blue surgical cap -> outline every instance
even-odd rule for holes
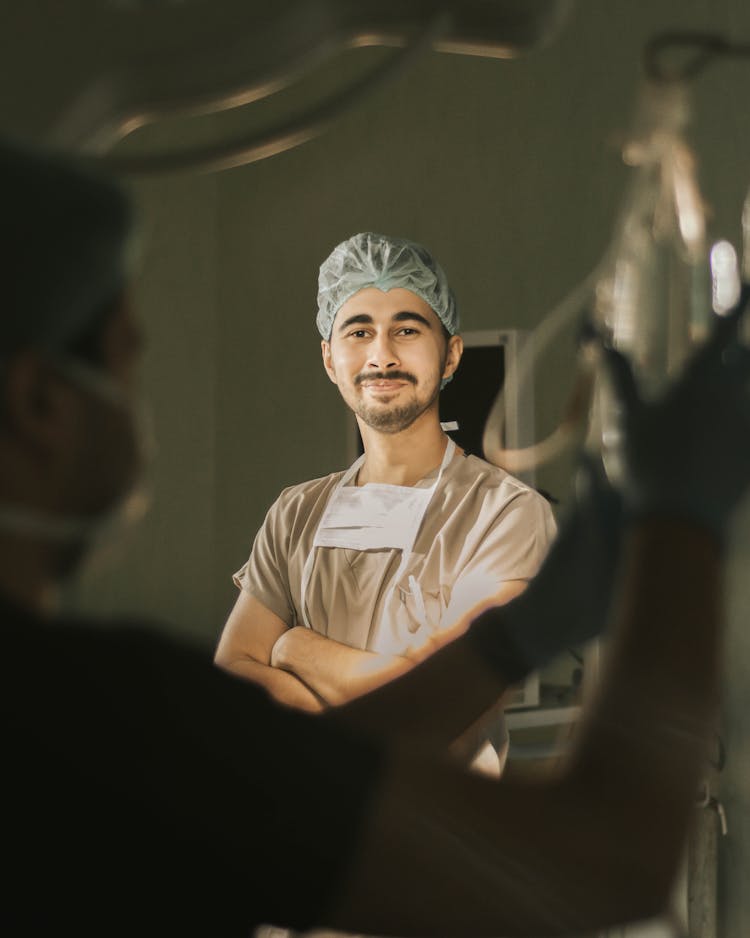
[[[459,331],[459,318],[455,298],[442,269],[425,247],[413,241],[363,231],[338,244],[320,267],[319,276],[317,327],[322,337],[329,341],[332,332],[335,316],[342,305],[357,292],[368,287],[375,287],[385,292],[394,288],[404,288],[423,299],[433,310],[451,335]]]
[[[59,351],[85,333],[106,307],[117,299],[128,279],[132,248],[132,215],[130,201],[117,184],[92,172],[73,159],[0,137],[0,301],[3,313],[0,322],[0,355],[6,356],[25,346]]]

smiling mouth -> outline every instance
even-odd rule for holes
[[[397,390],[404,386],[407,382],[400,380],[376,380],[374,381],[363,382],[363,386],[368,390],[384,392]]]
[[[393,370],[388,372],[382,372],[373,371],[369,373],[360,373],[354,379],[354,384],[358,386],[373,387],[377,389],[389,389],[399,387],[406,383],[417,384],[416,378],[409,373],[402,371]]]

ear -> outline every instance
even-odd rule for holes
[[[27,351],[14,356],[4,370],[2,389],[2,419],[6,430],[26,445],[40,452],[48,453],[56,447],[68,445],[70,438],[69,432],[75,419],[71,390],[50,365],[44,357],[33,351]]]
[[[456,370],[460,362],[464,348],[463,341],[460,335],[452,335],[448,341],[445,364],[443,371],[442,377],[446,378],[452,375]]]
[[[330,380],[337,385],[337,381],[334,367],[332,361],[330,341],[322,340],[321,343],[321,350],[324,367]]]

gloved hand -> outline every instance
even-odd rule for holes
[[[641,400],[630,365],[624,356],[612,349],[604,349],[604,361],[621,406],[623,478],[621,484],[626,512],[632,516],[654,515],[689,518],[706,525],[721,537],[732,511],[750,484],[750,351],[738,340],[738,328],[750,295],[750,285],[744,285],[738,305],[726,317],[717,317],[711,336],[686,367],[682,375],[660,399],[649,404]]]
[[[525,592],[505,606],[492,608],[478,616],[467,632],[467,638],[485,660],[494,665],[510,684],[521,680],[566,649],[598,635],[605,627],[618,564],[623,511],[631,516],[654,515],[689,518],[709,526],[720,538],[732,511],[750,484],[750,351],[738,341],[738,328],[750,296],[750,286],[745,285],[735,310],[716,321],[712,335],[687,366],[682,376],[658,402],[642,402],[628,360],[614,349],[604,348],[604,359],[619,402],[624,433],[622,498],[586,463],[582,470],[587,481],[584,491],[561,530],[542,567]]]
[[[617,568],[621,541],[622,500],[605,479],[602,469],[586,458],[578,471],[576,500],[567,518],[562,520],[559,532],[540,570],[523,593],[503,606],[490,608],[477,617],[466,632],[467,639],[483,659],[494,666],[508,683],[518,682],[568,648],[581,644],[599,634],[605,626]]]

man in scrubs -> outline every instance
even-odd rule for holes
[[[521,595],[437,637],[450,641],[410,672],[351,702],[314,716],[278,705],[266,692],[215,667],[211,656],[145,621],[65,614],[60,595],[104,529],[122,515],[139,474],[137,375],[144,335],[130,305],[132,212],[121,190],[62,158],[0,141],[2,312],[0,331],[0,616],[3,633],[0,708],[3,744],[3,926],[13,936],[246,936],[263,921],[298,929],[320,926],[397,936],[580,935],[661,913],[668,904],[714,725],[722,665],[721,579],[728,527],[750,481],[750,361],[738,338],[739,310],[714,325],[714,336],[663,401],[642,403],[625,360],[602,347],[624,420],[623,472],[619,495],[591,471],[538,574]],[[446,746],[510,687],[567,647],[597,635],[606,625],[609,652],[599,692],[569,755],[555,774],[528,779],[508,770],[500,781],[466,771],[442,755]]]
[[[439,423],[439,392],[458,368],[463,348],[455,299],[442,269],[423,245],[366,231],[338,244],[320,268],[317,321],[325,370],[356,417],[365,453],[348,470],[286,488],[271,508],[256,537],[249,560],[233,577],[241,591],[218,644],[216,663],[265,687],[280,702],[311,711],[352,699],[408,668],[437,635],[482,601],[501,604],[519,593],[536,573],[556,529],[549,505],[539,493],[495,466],[457,448]],[[498,772],[507,748],[501,716],[490,726],[495,748],[469,733],[464,741],[477,766]]]

